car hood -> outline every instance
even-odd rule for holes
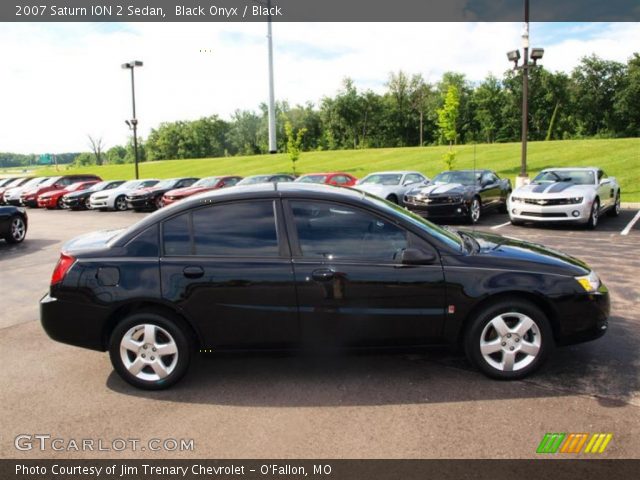
[[[67,193],[64,196],[68,198],[73,198],[80,197],[86,195],[90,195],[94,193],[98,193],[101,191],[91,191],[88,189],[84,189],[86,190],[75,191]]]
[[[129,195],[131,196],[142,195],[150,193],[160,192],[161,191],[166,190],[165,188],[147,187],[145,188],[136,189],[132,190],[129,190]]]
[[[513,196],[524,195],[530,198],[537,198],[541,197],[548,198],[574,196],[583,195],[587,192],[592,191],[594,187],[587,185],[578,185],[571,182],[557,182],[549,184],[536,184],[534,183],[520,187],[514,191]]]
[[[108,242],[119,234],[125,230],[123,229],[119,229],[115,230],[107,230],[91,232],[74,238],[63,245],[62,251],[67,254],[74,255],[79,253],[97,250],[101,249],[107,246]]]
[[[196,187],[184,187],[182,188],[169,190],[166,194],[168,196],[187,196],[192,195],[197,193],[214,189],[214,187],[205,187],[200,186]]]
[[[456,194],[462,194],[471,189],[472,187],[456,183],[448,183],[444,184],[433,184],[421,187],[411,190],[410,194],[416,195],[420,194],[426,196],[434,196]]]
[[[514,263],[518,263],[534,271],[542,271],[562,275],[574,276],[587,275],[591,269],[586,263],[576,258],[548,247],[538,244],[495,234],[466,231],[476,239],[480,246],[480,251],[475,255],[479,257],[488,259],[492,265],[498,266],[507,265],[513,266]]]
[[[64,190],[62,189],[58,189],[60,190],[55,190],[49,191],[39,196],[42,198],[48,198],[64,193]]]

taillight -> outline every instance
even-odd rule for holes
[[[75,261],[75,258],[71,256],[65,254],[61,254],[52,275],[50,284],[52,286],[63,281],[67,273]]]

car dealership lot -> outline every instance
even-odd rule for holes
[[[80,212],[29,210],[29,231],[24,244],[13,246],[0,242],[3,308],[0,317],[0,357],[3,367],[0,377],[1,424],[0,457],[192,457],[196,458],[281,457],[410,458],[433,457],[532,457],[545,432],[611,432],[614,437],[604,456],[611,457],[640,457],[640,288],[638,284],[640,224],[636,223],[626,236],[621,234],[638,210],[624,210],[619,218],[603,218],[596,232],[569,227],[512,227],[506,215],[486,215],[475,228],[542,243],[582,258],[595,268],[612,293],[610,331],[599,341],[558,349],[538,374],[519,382],[496,382],[471,369],[464,357],[443,353],[442,349],[393,354],[376,353],[307,357],[278,354],[207,356],[198,359],[185,380],[167,392],[143,392],[127,385],[114,374],[107,355],[51,342],[38,323],[38,300],[48,288],[49,279],[63,242],[86,231],[124,227],[145,216],[137,213]],[[112,439],[194,438],[194,452],[88,452],[16,451],[13,445],[16,434],[44,434],[67,439]]]

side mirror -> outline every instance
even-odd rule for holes
[[[432,252],[427,252],[423,250],[415,248],[409,248],[401,250],[399,257],[400,263],[404,265],[427,265],[432,263],[436,260],[436,256]]]
[[[610,180],[607,178],[602,178],[599,183],[600,185],[609,183]]]

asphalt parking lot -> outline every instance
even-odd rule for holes
[[[612,293],[612,315],[608,334],[595,342],[558,349],[540,373],[522,382],[491,381],[472,369],[463,357],[441,349],[396,354],[374,353],[326,357],[303,357],[286,355],[212,356],[197,359],[186,379],[170,391],[143,393],[124,383],[112,370],[108,355],[55,343],[46,336],[38,321],[38,300],[46,291],[62,242],[91,230],[122,228],[142,218],[143,214],[29,210],[30,226],[25,243],[13,247],[0,241],[0,275],[2,286],[2,308],[0,312],[0,425],[0,457],[5,458],[167,458],[535,458],[535,450],[546,432],[611,432],[614,437],[602,458],[640,458],[640,286],[637,281],[639,270],[640,221],[626,235],[621,235],[638,210],[624,210],[619,218],[603,218],[597,231],[565,227],[512,227],[506,215],[486,215],[476,228],[541,243],[584,259],[597,271]],[[131,438],[146,441],[153,438],[194,439],[195,451],[181,452],[122,451],[17,451],[13,439],[20,434],[46,434],[67,439],[102,439]]]

